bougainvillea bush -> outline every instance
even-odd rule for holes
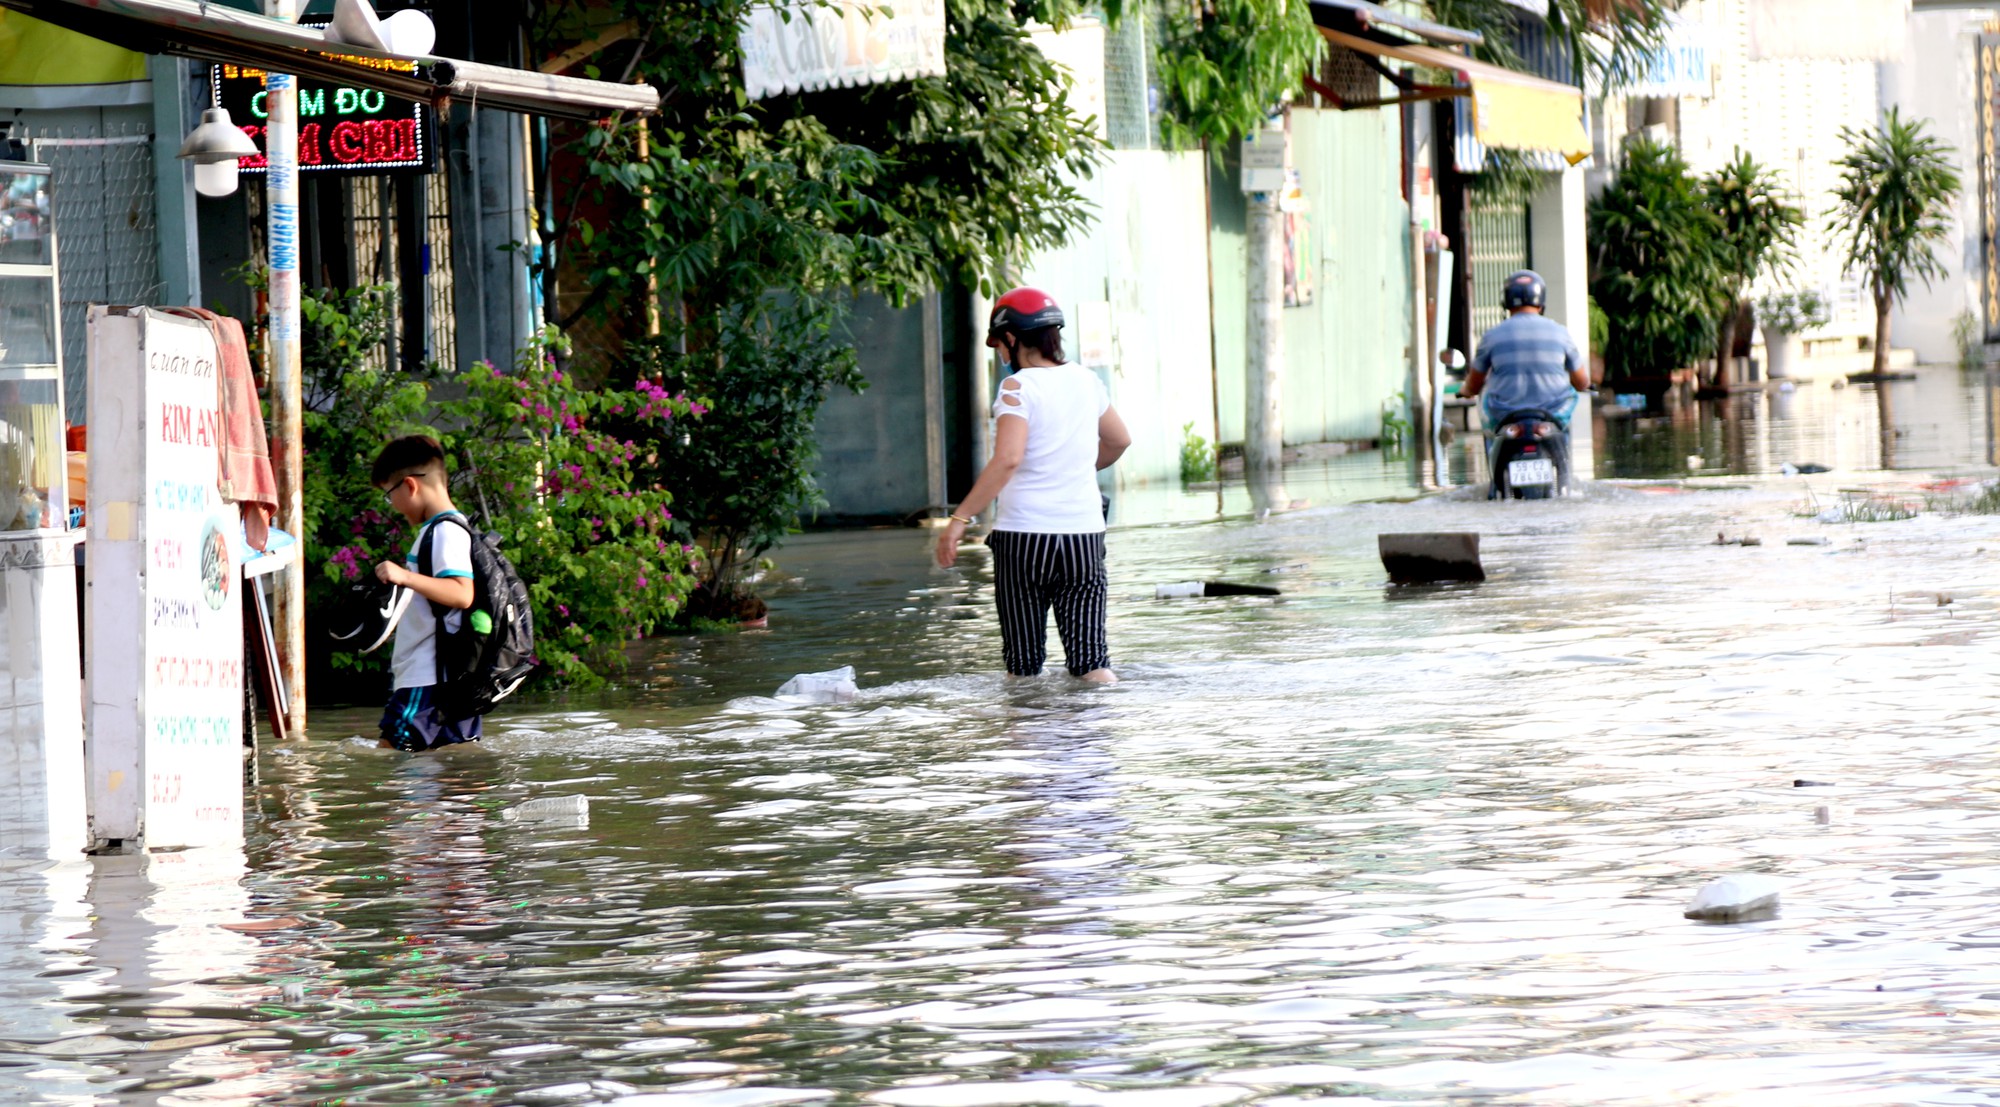
[[[677,614],[691,588],[690,549],[675,537],[671,494],[659,487],[634,487],[635,444],[604,429],[614,422],[664,436],[672,422],[690,418],[692,404],[649,383],[632,390],[583,389],[559,364],[560,338],[550,331],[531,342],[511,368],[481,363],[465,374],[416,378],[354,359],[314,358],[306,376],[331,370],[306,421],[309,611],[345,601],[351,587],[383,560],[401,560],[414,535],[367,479],[374,455],[388,439],[413,432],[436,435],[451,461],[453,500],[479,530],[494,532],[530,590],[543,679],[570,684],[599,684],[622,666],[624,643]],[[367,657],[335,655],[336,666],[370,669],[386,663],[387,648]]]

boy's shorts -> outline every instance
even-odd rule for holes
[[[450,720],[443,717],[435,705],[432,686],[398,688],[391,693],[380,724],[382,738],[398,751],[419,752],[454,744],[477,741],[481,738],[481,719],[476,716],[461,720]]]

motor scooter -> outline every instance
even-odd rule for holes
[[[1569,434],[1550,412],[1538,409],[1523,409],[1506,414],[1492,430],[1494,440],[1490,456],[1492,477],[1489,499],[1544,499],[1566,494],[1569,490],[1570,470]]]

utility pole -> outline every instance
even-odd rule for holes
[[[1245,394],[1246,410],[1244,451],[1245,475],[1255,513],[1283,508],[1289,502],[1282,485],[1282,417],[1281,376],[1285,358],[1282,331],[1283,291],[1283,227],[1279,200],[1286,185],[1287,133],[1282,112],[1243,140],[1242,188],[1246,195],[1246,282],[1248,291]]]
[[[303,737],[305,728],[305,587],[302,470],[302,413],[297,85],[294,75],[267,73],[266,78],[266,204],[269,281],[269,390],[273,419],[272,454],[279,495],[276,525],[296,539],[294,558],[276,574],[276,642],[287,709],[286,730],[292,737]],[[297,22],[298,0],[268,0],[268,14],[288,24]]]

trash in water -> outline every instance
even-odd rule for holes
[[[1781,885],[1770,877],[1752,874],[1738,874],[1721,878],[1703,887],[1683,912],[1684,918],[1708,922],[1735,922],[1756,921],[1774,918],[1778,915]]]
[[[781,685],[776,694],[781,697],[800,697],[815,702],[849,702],[858,697],[858,688],[855,681],[855,671],[852,666],[844,666],[835,670],[797,675]]]
[[[1188,581],[1156,585],[1156,599],[1231,596],[1277,596],[1282,594],[1279,589],[1267,586],[1237,584],[1226,582]]]
[[[579,829],[588,825],[589,802],[586,796],[552,796],[532,799],[501,811],[501,820],[512,822],[531,822],[544,825],[556,825]]]
[[[1829,787],[1836,786],[1831,782],[1823,782],[1804,779],[1795,779],[1793,783],[1793,787]]]

